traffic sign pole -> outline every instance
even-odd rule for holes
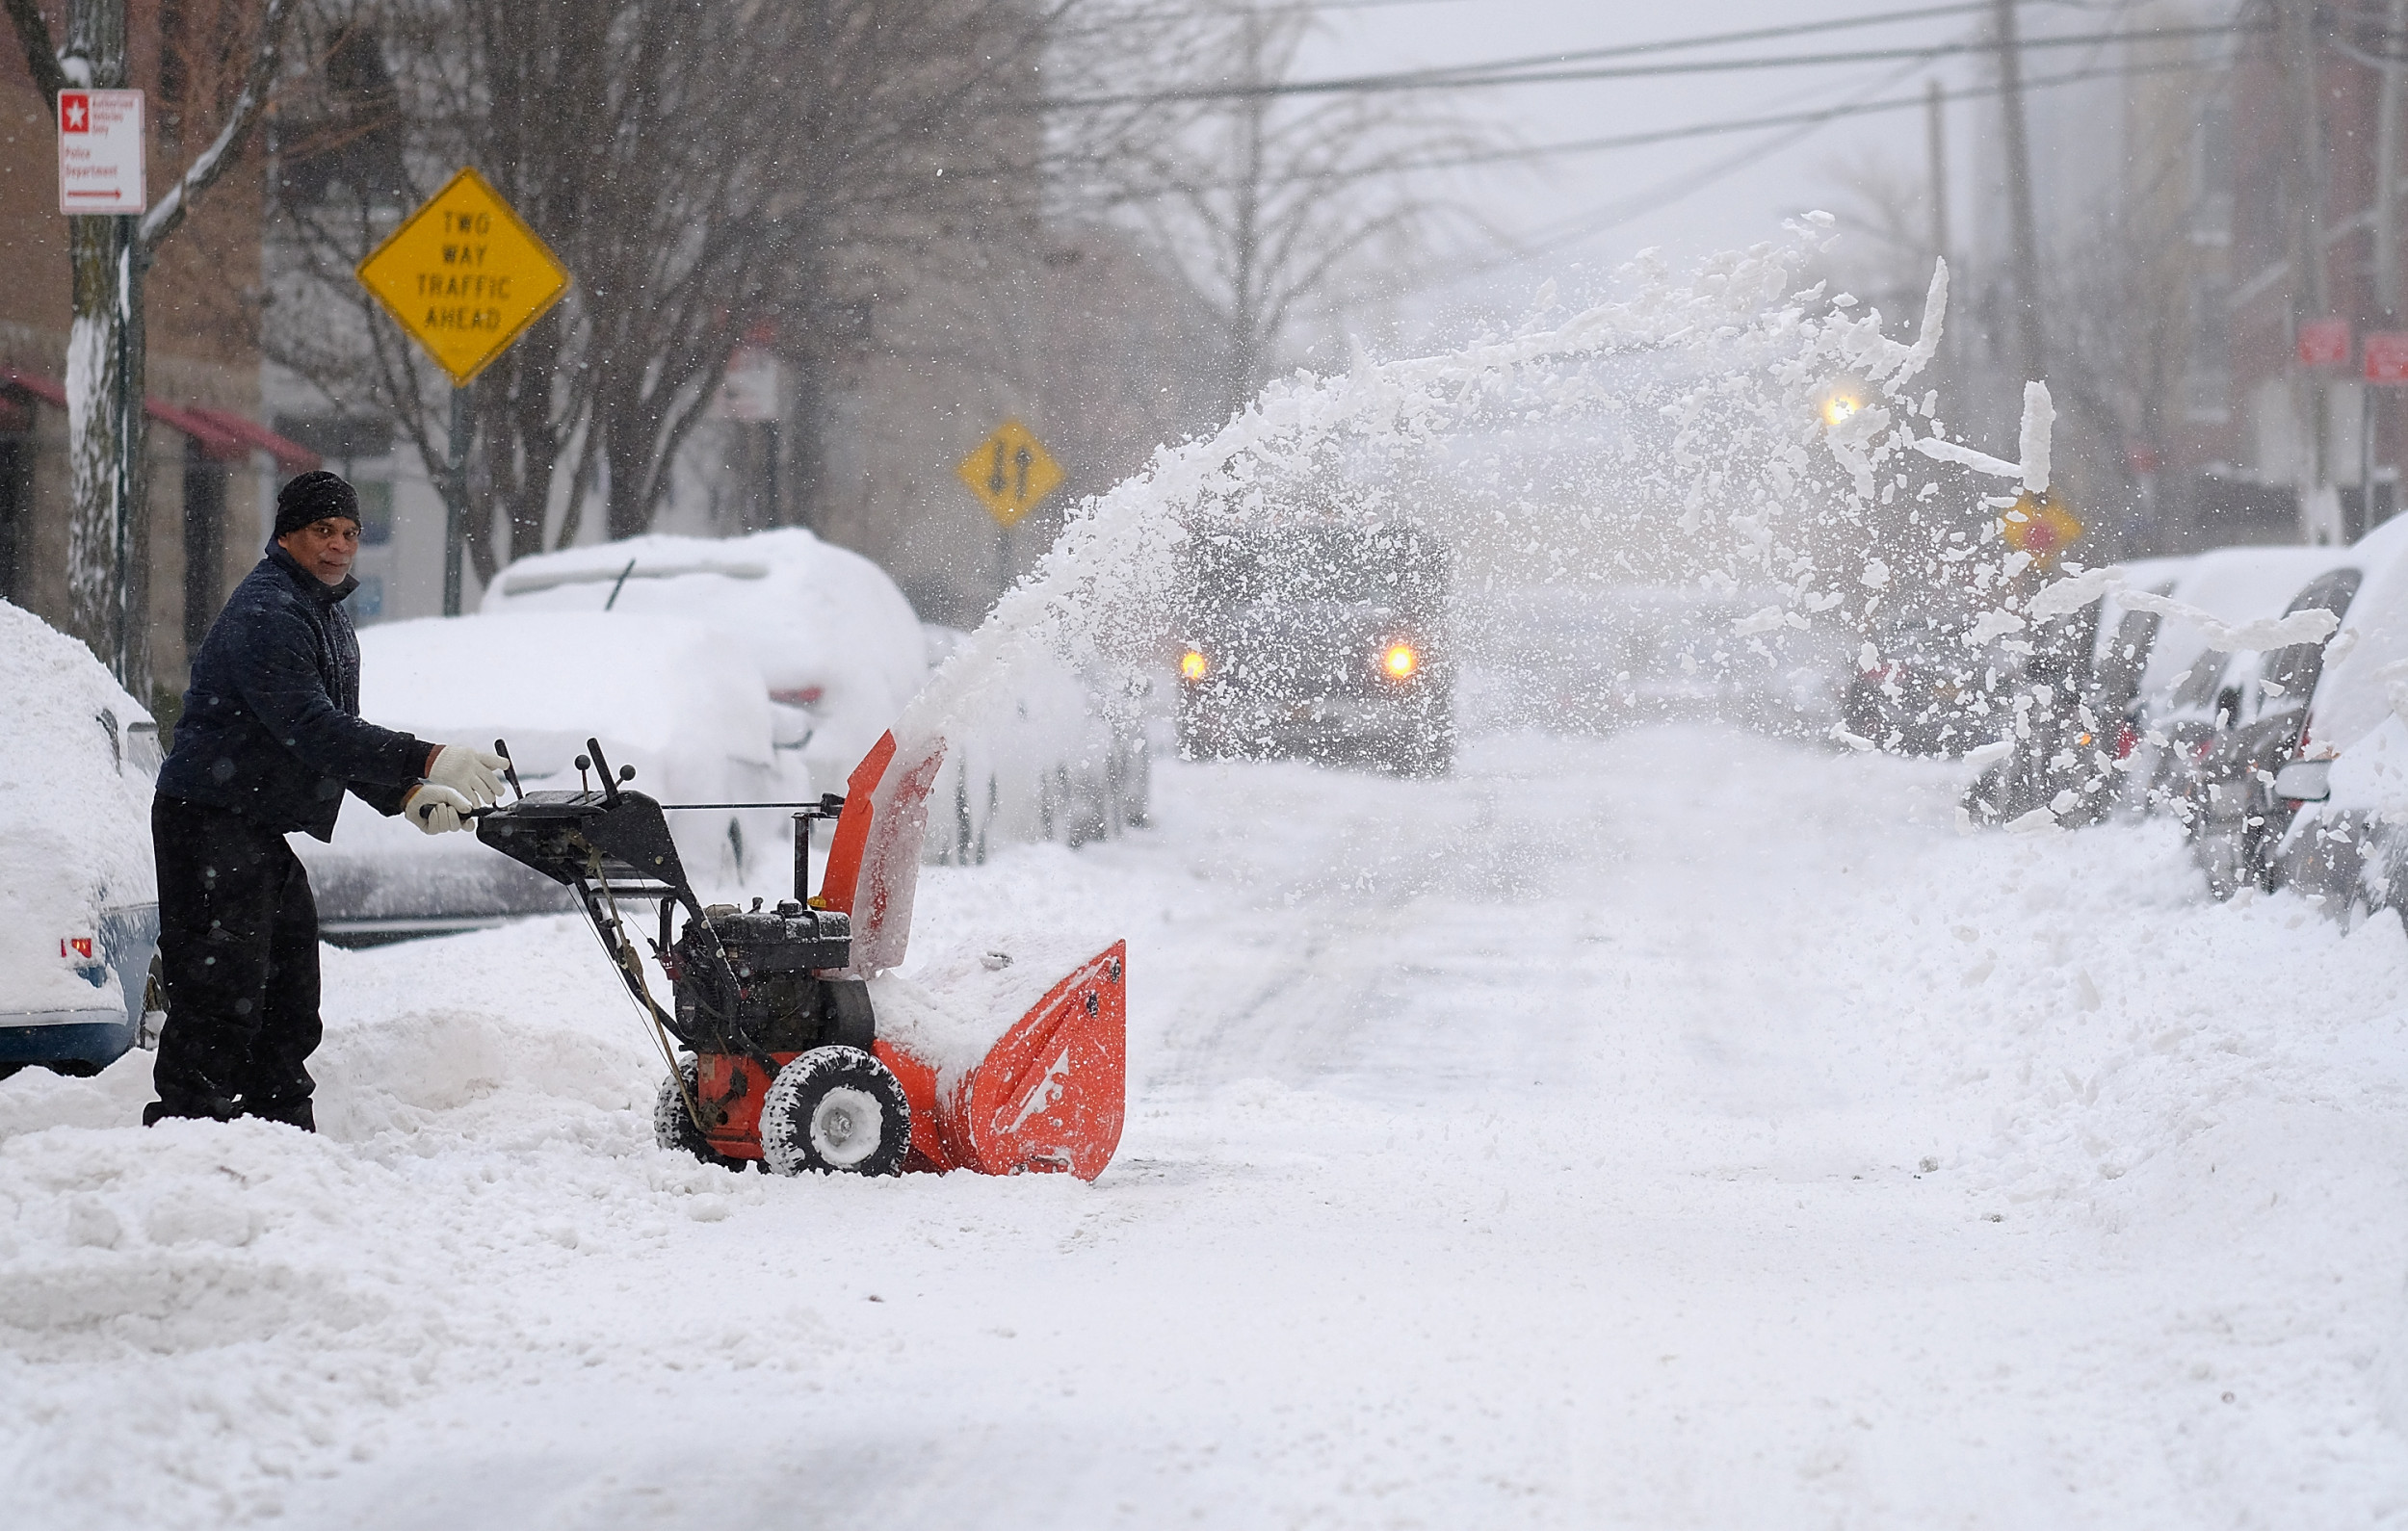
[[[467,460],[473,429],[473,418],[470,407],[472,384],[456,385],[451,392],[451,407],[448,441],[443,590],[443,615],[461,615],[463,589],[463,555],[467,495]]]

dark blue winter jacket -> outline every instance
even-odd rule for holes
[[[265,558],[238,585],[203,639],[157,790],[168,797],[228,809],[278,833],[299,830],[330,841],[346,787],[387,817],[400,812],[402,794],[423,775],[432,748],[412,736],[363,723],[357,716],[359,656],[355,634],[342,601],[357,586],[354,578],[329,587],[272,542]]]

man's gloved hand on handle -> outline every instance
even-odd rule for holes
[[[434,835],[471,827],[474,821],[470,817],[475,805],[453,789],[429,781],[411,788],[404,799],[404,812],[413,825],[425,833]]]
[[[508,764],[504,757],[459,745],[437,745],[429,757],[424,781],[409,790],[403,800],[404,814],[426,834],[438,834],[471,827],[473,810],[498,803],[504,784],[502,772]]]
[[[504,757],[461,745],[442,745],[434,751],[424,773],[428,784],[446,788],[466,799],[469,807],[490,806],[498,802],[506,781],[502,773],[509,763]]]

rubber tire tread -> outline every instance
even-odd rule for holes
[[[873,1175],[900,1175],[910,1141],[910,1106],[901,1082],[885,1065],[865,1050],[841,1045],[818,1048],[796,1056],[777,1073],[763,1100],[759,1134],[766,1165],[772,1173],[789,1176],[809,1172]],[[844,1168],[823,1162],[808,1142],[808,1125],[812,1107],[828,1088],[850,1086],[869,1091],[880,1100],[887,1130],[877,1149],[856,1165]]]

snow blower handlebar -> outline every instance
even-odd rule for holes
[[[715,929],[686,872],[659,802],[619,783],[634,778],[632,767],[613,773],[596,740],[590,739],[579,767],[601,766],[602,791],[523,792],[514,802],[480,810],[476,817],[478,839],[489,847],[572,889],[638,1004],[656,1022],[680,1035],[698,1028],[711,1040],[726,1027],[723,1015],[698,1015],[683,1025],[652,999],[642,978],[640,959],[618,915],[619,900],[659,902],[662,931],[659,947],[666,949],[672,905],[683,905],[701,929],[712,933],[725,982],[720,993],[734,994],[737,985]],[[510,757],[497,740],[497,753]]]

